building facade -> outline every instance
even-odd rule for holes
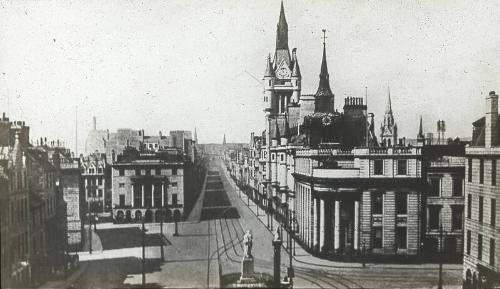
[[[465,205],[465,229],[464,264],[463,276],[465,288],[491,288],[500,286],[500,219],[497,213],[497,203],[500,198],[500,188],[496,182],[499,178],[497,162],[500,158],[500,139],[498,111],[498,96],[493,90],[486,98],[486,113],[484,117],[473,123],[473,137],[472,144],[466,148],[466,158]]]
[[[82,154],[80,157],[80,162],[82,169],[82,178],[84,183],[85,199],[87,209],[93,212],[99,213],[110,212],[111,210],[111,168],[107,162],[105,154],[95,153],[84,157]]]
[[[186,160],[181,151],[171,152],[153,152],[149,151],[141,152],[129,147],[112,166],[112,194],[113,218],[115,222],[133,222],[140,221],[144,217],[146,222],[159,222],[162,217],[166,221],[181,220],[184,214],[185,196],[185,171]]]

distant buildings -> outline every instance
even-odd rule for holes
[[[82,177],[84,185],[86,207],[93,212],[111,212],[111,168],[107,161],[106,154],[102,153],[94,153],[85,157],[82,155],[79,160],[82,168]]]
[[[368,257],[401,259],[425,257],[436,258],[442,250],[455,260],[460,259],[463,243],[463,212],[464,144],[459,141],[444,145],[444,122],[440,122],[440,141],[438,146],[425,138],[421,125],[415,145],[409,145],[404,138],[398,138],[398,131],[389,94],[379,136],[375,133],[374,114],[368,113],[364,97],[348,97],[344,99],[343,112],[334,110],[334,94],[331,89],[324,41],[318,88],[314,95],[301,94],[302,77],[295,48],[290,56],[288,44],[288,28],[282,4],[278,23],[275,54],[267,59],[263,81],[264,91],[263,99],[266,127],[262,134],[252,134],[249,146],[227,146],[223,140],[225,163],[236,182],[262,209],[272,216],[285,228],[293,227],[296,231],[296,241],[313,254],[340,260],[358,260]],[[271,217],[268,226],[274,227]]]
[[[467,159],[466,164],[465,199],[465,231],[464,264],[463,276],[464,280],[464,288],[492,288],[500,286],[500,218],[497,212],[498,207],[497,203],[500,198],[500,187],[497,162],[500,158],[500,138],[498,110],[498,96],[493,90],[486,98],[486,116],[473,123],[473,137],[472,144],[466,148]]]

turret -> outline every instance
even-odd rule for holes
[[[271,110],[273,106],[272,101],[273,103],[273,95],[275,76],[274,70],[271,61],[271,59],[270,54],[267,58],[266,69],[264,74],[263,83],[264,87],[263,106],[264,111],[269,111]]]
[[[300,100],[301,84],[301,74],[299,65],[296,54],[296,49],[295,47],[292,51],[293,67],[291,76],[291,80],[293,89],[291,100],[292,103],[296,103]]]
[[[334,96],[331,90],[329,80],[329,75],[327,66],[326,53],[326,44],[323,40],[323,53],[321,66],[319,78],[320,78],[318,89],[315,95],[316,101],[315,112],[334,112]],[[323,33],[325,34],[327,30],[323,29]],[[326,36],[323,37],[326,38]]]

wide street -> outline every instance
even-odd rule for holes
[[[243,236],[246,229],[253,233],[253,252],[256,272],[272,275],[273,248],[271,244],[273,236],[266,226],[266,218],[261,211],[256,217],[257,208],[236,187],[218,160],[213,160],[211,164],[202,192],[187,221],[179,224],[179,236],[173,236],[174,227],[172,223],[164,224],[164,232],[166,239],[163,246],[165,260],[161,262],[160,231],[159,224],[147,224],[146,243],[146,283],[151,286],[172,287],[217,287],[227,276],[240,271],[243,252]],[[311,256],[297,246],[293,264],[295,270],[294,287],[299,288],[436,288],[438,279],[438,264],[367,264],[364,269],[360,263],[343,263],[324,260]],[[98,225],[97,233],[92,236],[99,239],[102,248],[90,254],[83,252],[79,252],[81,264],[85,269],[72,284],[78,288],[123,287],[141,284],[142,261],[141,256],[141,233],[139,224],[115,225],[107,223]],[[459,288],[461,284],[461,265],[444,265],[444,288]],[[281,255],[282,278],[289,263],[288,253],[283,245]],[[286,233],[284,233],[284,244],[286,244]]]

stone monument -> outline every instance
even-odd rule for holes
[[[253,238],[251,233],[248,229],[243,237],[244,249],[244,254],[242,262],[242,267],[240,279],[240,282],[253,282],[254,280],[254,260],[252,254]]]

